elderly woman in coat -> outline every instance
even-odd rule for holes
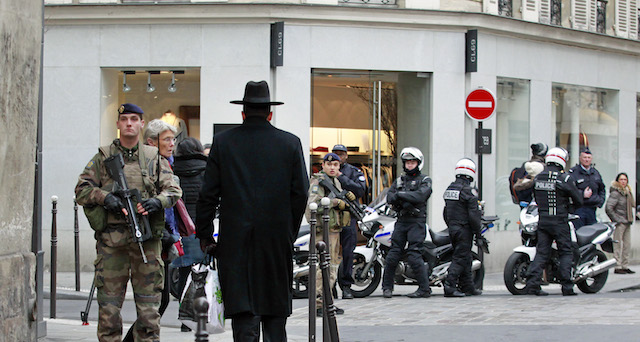
[[[635,201],[631,189],[628,184],[628,177],[626,173],[619,173],[611,185],[610,191],[610,195],[606,203],[606,213],[613,222],[617,222],[613,238],[618,243],[614,243],[614,256],[618,264],[614,272],[620,274],[629,274],[636,273],[628,268],[628,260],[630,249],[630,227],[633,222],[634,218],[633,208],[635,207]]]

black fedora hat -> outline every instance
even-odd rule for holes
[[[282,105],[284,102],[270,101],[270,93],[268,85],[266,81],[254,82],[255,81],[250,81],[246,84],[244,96],[243,100],[229,101],[233,104],[252,105]]]

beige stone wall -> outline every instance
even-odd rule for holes
[[[0,5],[0,78],[0,159],[2,163],[0,170],[0,236],[0,311],[2,318],[0,322],[0,341],[35,341],[35,333],[32,308],[35,295],[35,261],[31,247],[35,168],[35,157],[41,50],[42,22],[42,2],[37,0],[1,0]]]

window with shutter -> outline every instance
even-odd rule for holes
[[[523,20],[538,22],[539,20],[539,0],[523,0],[522,9],[522,14]]]
[[[638,9],[639,1],[637,0],[629,0],[629,26],[628,24],[629,32],[629,38],[632,39],[638,39]]]
[[[551,0],[540,0],[539,15],[539,21],[540,23],[549,24],[551,23]]]
[[[498,0],[483,0],[483,12],[485,13],[494,14],[498,15]]]
[[[630,0],[617,0],[615,3],[615,34],[620,37],[629,38],[629,24]]]
[[[584,30],[588,30],[589,6],[589,0],[572,0],[571,5],[572,3],[572,10],[571,14],[572,20],[572,28],[577,29]]]

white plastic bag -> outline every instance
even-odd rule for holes
[[[181,297],[179,313],[179,320],[188,327],[195,331],[197,327],[197,317],[193,307],[193,303],[196,298],[204,296],[209,304],[208,317],[208,321],[206,325],[206,329],[209,334],[215,334],[224,332],[225,328],[224,307],[222,300],[219,278],[217,270],[206,264],[198,264],[193,266],[187,279],[183,293]]]

